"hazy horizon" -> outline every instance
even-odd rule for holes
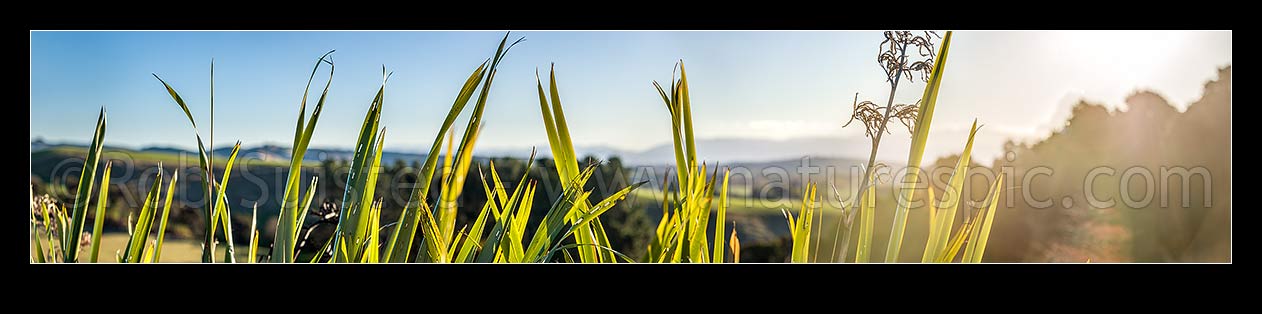
[[[155,72],[181,92],[201,124],[208,123],[209,61],[216,59],[216,148],[239,139],[248,147],[267,144],[288,145],[303,85],[317,56],[333,48],[337,71],[325,110],[311,147],[352,148],[360,121],[381,79],[381,64],[394,73],[387,86],[382,125],[390,129],[385,150],[416,153],[428,146],[462,79],[488,55],[504,32],[31,32],[31,141],[86,143],[99,107],[104,105],[111,118],[106,145],[138,148],[156,146],[195,150],[191,127],[151,74]],[[528,38],[506,57],[492,91],[479,151],[547,148],[539,116],[534,77],[536,68],[546,77],[548,66],[554,61],[575,146],[642,151],[670,142],[668,115],[650,82],[667,82],[674,63],[682,58],[688,67],[697,139],[787,140],[819,138],[862,139],[861,126],[844,127],[854,95],[883,104],[889,91],[875,57],[881,32],[818,31],[802,32],[608,32],[530,31],[513,33]],[[961,150],[974,117],[987,126],[981,130],[974,154],[986,159],[997,157],[1002,139],[1038,140],[1060,126],[1079,99],[1119,109],[1126,96],[1141,90],[1155,91],[1181,110],[1200,97],[1203,84],[1231,62],[1231,32],[1046,31],[1028,32],[966,31],[956,32],[930,136],[929,159]],[[891,142],[882,146],[880,159],[904,160],[906,150],[895,147],[908,134],[895,123]],[[925,86],[920,81],[900,86],[895,102],[913,103]],[[702,156],[713,161],[725,156]]]

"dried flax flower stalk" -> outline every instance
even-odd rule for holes
[[[862,203],[868,185],[875,184],[870,178],[876,166],[875,158],[883,134],[890,133],[887,127],[890,120],[897,119],[907,128],[909,135],[914,134],[920,110],[921,101],[911,104],[894,104],[894,97],[901,80],[905,78],[912,83],[918,75],[925,83],[930,80],[936,56],[933,38],[942,38],[934,31],[885,31],[883,40],[878,46],[879,50],[876,60],[886,74],[886,79],[890,87],[889,96],[885,106],[880,106],[869,100],[859,101],[857,92],[853,104],[852,115],[843,127],[847,127],[855,121],[859,121],[864,125],[866,137],[872,140],[872,148],[863,179],[852,200],[857,200],[842,207],[852,207]],[[850,230],[856,210],[843,208],[843,213],[838,219],[837,237],[841,237],[841,230]],[[838,257],[836,252],[847,252],[849,235],[847,232],[840,251],[834,247],[834,262],[845,258],[845,253]]]

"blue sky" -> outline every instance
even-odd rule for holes
[[[247,145],[291,142],[298,103],[314,61],[332,48],[337,68],[329,100],[311,144],[320,147],[352,147],[364,113],[380,83],[382,64],[394,73],[387,86],[382,126],[388,127],[387,150],[419,151],[427,147],[465,77],[492,52],[503,32],[31,32],[31,137],[54,142],[84,142],[90,137],[97,110],[104,105],[110,117],[106,144],[135,147],[154,145],[191,148],[196,145],[188,122],[150,73],[161,75],[193,106],[200,125],[208,122],[208,67],[213,57],[216,64],[216,144],[241,140]],[[682,58],[688,67],[698,138],[786,138],[825,136],[863,136],[861,127],[843,128],[854,93],[882,104],[888,91],[875,59],[880,32],[803,31],[745,32],[522,31],[513,34],[528,38],[505,58],[492,92],[480,148],[547,147],[535,92],[535,69],[546,77],[549,64],[555,62],[561,94],[576,146],[600,145],[635,150],[670,142],[668,114],[650,82],[669,80],[674,62]],[[933,129],[946,141],[964,143],[956,134],[977,118],[999,137],[1035,138],[1062,123],[1068,107],[1080,97],[1114,106],[1137,88],[1153,88],[1181,107],[1198,98],[1204,81],[1215,76],[1215,68],[1231,64],[1231,32],[964,32],[955,33]],[[924,86],[921,82],[900,87],[897,102],[915,102]],[[998,139],[979,144],[982,155],[997,154]]]

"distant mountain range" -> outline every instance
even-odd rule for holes
[[[801,158],[805,156],[837,158],[868,158],[866,149],[863,154],[844,154],[846,147],[870,147],[869,140],[865,138],[814,137],[785,140],[745,139],[696,139],[697,155],[703,160],[729,162],[762,162]],[[674,148],[673,143],[664,143],[640,151],[620,149],[607,146],[579,146],[574,149],[579,156],[595,156],[599,158],[619,157],[626,165],[662,165],[675,163]],[[531,148],[498,148],[478,150],[484,154],[491,156],[507,156],[524,158],[530,154]],[[547,147],[541,147],[538,154],[542,156],[548,156]]]
[[[818,158],[868,160],[871,144],[867,137],[805,137],[785,140],[751,139],[698,139],[696,143],[699,157],[703,161],[719,161],[727,164],[768,162],[800,159],[807,156]],[[576,153],[580,156],[593,156],[603,159],[618,156],[625,165],[644,165],[648,166],[673,165],[675,161],[673,143],[664,143],[642,150],[629,150],[601,145],[576,147]],[[926,152],[926,160],[932,161],[938,157],[959,152],[967,139],[967,130],[939,129],[932,133]],[[884,137],[878,160],[888,163],[900,163],[906,160],[910,139],[905,132],[894,132]],[[289,160],[291,148],[268,144],[259,146],[242,148],[238,158],[247,158],[282,161]],[[985,151],[997,152],[1008,135],[995,132],[979,132],[974,151],[981,163],[990,164]],[[306,161],[316,162],[326,159],[353,159],[353,150],[336,148],[309,148],[304,157]],[[514,148],[479,148],[474,152],[481,157],[501,157],[524,158],[530,156],[531,147]],[[423,161],[425,155],[421,153],[384,150],[382,159],[383,163]],[[189,150],[167,147],[146,147],[138,151],[193,154]],[[58,145],[83,146],[82,144],[51,144],[38,140],[31,142],[32,152]],[[231,146],[217,146],[213,154],[226,157],[231,151]],[[550,157],[550,152],[547,146],[537,147],[537,157]]]
[[[263,145],[255,147],[243,147],[238,153],[238,158],[247,159],[257,159],[273,161],[288,161],[291,155],[290,148],[274,145]],[[308,162],[317,162],[327,159],[340,159],[349,160],[353,158],[354,151],[342,149],[308,148],[303,159]],[[398,160],[407,162],[424,160],[425,155],[421,154],[387,151],[383,151],[382,163],[392,163]],[[171,147],[148,147],[138,150],[129,148],[105,146],[109,149],[154,153],[183,154],[196,154],[192,151]],[[31,153],[54,147],[84,147],[87,145],[77,144],[52,144],[38,140],[31,142]],[[231,154],[232,146],[214,148],[214,156],[227,156]]]
[[[757,139],[696,139],[697,153],[701,160],[743,164],[795,160],[805,157],[832,159],[853,159],[866,161],[870,156],[871,140],[865,137],[838,137],[807,137],[783,140]],[[576,146],[576,153],[581,156],[595,156],[599,158],[619,157],[626,165],[673,165],[675,161],[673,143],[664,143],[642,150],[627,150],[604,146]],[[925,151],[926,163],[941,157],[959,153],[967,142],[969,129],[940,128],[933,131]],[[884,136],[877,159],[888,164],[898,164],[905,163],[910,148],[910,136],[902,129]],[[988,130],[976,134],[973,153],[978,162],[989,165],[992,158],[998,157],[1004,142],[1015,137],[1010,134]],[[502,148],[478,149],[479,154],[487,156],[503,156],[523,158],[529,156],[531,148]],[[538,147],[538,156],[549,156],[548,147]]]
[[[291,148],[274,145],[263,145],[255,147],[241,149],[238,158],[252,158],[268,160],[288,161],[291,156]],[[309,148],[303,157],[304,161],[311,162],[317,162],[328,159],[349,160],[353,159],[355,152],[347,149],[313,148]],[[425,158],[424,154],[409,153],[393,151],[382,151],[382,164],[388,164],[400,161],[407,163],[414,161],[423,162]],[[227,156],[231,154],[231,147],[223,147],[214,149],[214,154],[218,156]],[[150,150],[155,148],[146,148]]]

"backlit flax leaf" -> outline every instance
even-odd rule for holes
[[[103,107],[99,114],[92,141],[90,145],[81,170],[74,204],[71,211],[69,231],[65,228],[61,229],[62,235],[61,246],[65,262],[77,262],[80,249],[80,240],[86,219],[87,209],[91,200],[91,192],[97,172],[97,168],[102,151],[106,125],[106,113]]]
[[[943,40],[935,59],[931,76],[926,85],[915,127],[907,164],[907,174],[899,191],[900,198],[896,199],[897,206],[894,215],[894,223],[891,229],[888,245],[884,261],[888,263],[896,262],[900,254],[910,201],[919,178],[920,167],[928,137],[937,98],[940,88],[949,50],[952,32],[948,31]]]

